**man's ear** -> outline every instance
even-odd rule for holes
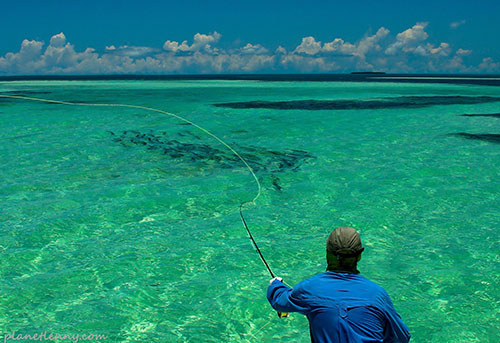
[[[359,254],[357,259],[358,263],[361,259],[361,254]]]

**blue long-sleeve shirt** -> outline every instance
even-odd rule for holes
[[[333,272],[321,273],[301,282],[291,289],[277,279],[268,287],[267,298],[274,309],[281,312],[298,312],[307,316],[310,326],[311,342],[316,343],[354,343],[383,342],[406,343],[410,341],[410,332],[395,309],[387,292],[379,285],[358,274]]]

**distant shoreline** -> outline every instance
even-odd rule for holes
[[[232,79],[241,78],[241,79],[256,78],[318,78],[360,76],[376,76],[380,75],[390,77],[442,77],[465,78],[469,77],[480,78],[495,78],[500,77],[500,74],[456,74],[436,73],[432,74],[422,73],[413,73],[409,74],[378,72],[352,72],[348,73],[307,73],[303,74],[297,73],[267,73],[245,74],[98,74],[46,75],[0,75],[0,79],[14,79],[12,78],[24,79],[101,79],[105,78],[110,79],[167,79],[174,78],[179,79],[188,78],[211,79],[209,78],[220,79]]]
[[[354,75],[384,75],[387,73],[385,72],[352,72],[349,74]]]
[[[32,75],[0,76],[0,82],[5,81],[128,81],[167,81],[171,80],[186,81],[216,81],[220,80],[235,81],[292,82],[372,82],[445,83],[478,84],[483,85],[500,86],[500,75],[476,74],[387,74],[379,72],[354,72],[347,74],[187,74],[165,75],[132,75],[128,74],[102,75]]]

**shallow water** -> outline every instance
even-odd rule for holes
[[[359,228],[366,249],[358,269],[386,289],[413,336],[412,342],[500,342],[500,243],[498,232],[500,221],[500,141],[500,119],[493,115],[500,113],[500,87],[492,86],[385,82],[271,82],[224,80],[14,81],[0,83],[0,93],[87,103],[123,103],[157,108],[181,115],[216,134],[244,155],[262,183],[262,194],[255,205],[245,208],[248,223],[272,269],[291,285],[325,269],[324,239],[337,225]],[[254,199],[258,189],[249,171],[222,144],[192,126],[163,114],[128,108],[79,107],[0,98],[0,178],[0,257],[0,328],[5,332],[95,333],[108,335],[107,342],[308,342],[307,320],[297,313],[280,320],[264,298],[269,276],[248,238],[237,213],[240,202]],[[342,109],[284,106],[220,106],[233,103],[353,104],[357,106]],[[389,107],[360,105],[381,102],[397,104]]]

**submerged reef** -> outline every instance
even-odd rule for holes
[[[475,134],[468,133],[463,132],[455,133],[451,134],[451,135],[471,140],[475,140],[486,141],[486,142],[500,144],[500,134],[485,133]],[[500,118],[500,113],[488,113],[484,114],[462,114],[458,116],[471,117],[481,117]]]
[[[142,132],[134,130],[129,130],[120,132],[108,131],[114,142],[128,148],[133,147],[139,147],[143,149],[161,154],[170,159],[178,159],[207,164],[216,162],[218,167],[223,168],[244,168],[243,162],[230,151],[224,148],[217,148],[205,143],[188,143],[169,137],[166,131],[156,132],[151,130],[147,132]],[[236,151],[243,157],[256,173],[270,177],[272,186],[278,191],[282,190],[277,174],[289,171],[297,171],[305,161],[314,157],[305,151],[292,149],[284,151],[276,151],[260,147],[248,146],[245,147],[233,144]],[[200,137],[188,131],[178,133],[178,137],[185,137],[189,136],[190,140],[201,140]]]
[[[438,105],[476,104],[494,102],[500,102],[500,97],[478,96],[480,97],[458,96],[403,96],[399,97],[393,97],[351,100],[304,100],[282,101],[258,101],[238,102],[213,104],[217,107],[226,107],[236,109],[252,109],[256,108],[286,110],[294,109],[303,110],[322,110],[379,109],[402,108],[417,108]]]
[[[451,134],[451,135],[468,139],[473,140],[478,140],[485,141],[487,142],[500,144],[500,134],[485,134],[487,133],[479,134],[473,134],[461,132],[459,133],[455,133]]]
[[[458,116],[471,117],[489,117],[500,118],[500,113],[489,113],[485,114],[462,114]]]

